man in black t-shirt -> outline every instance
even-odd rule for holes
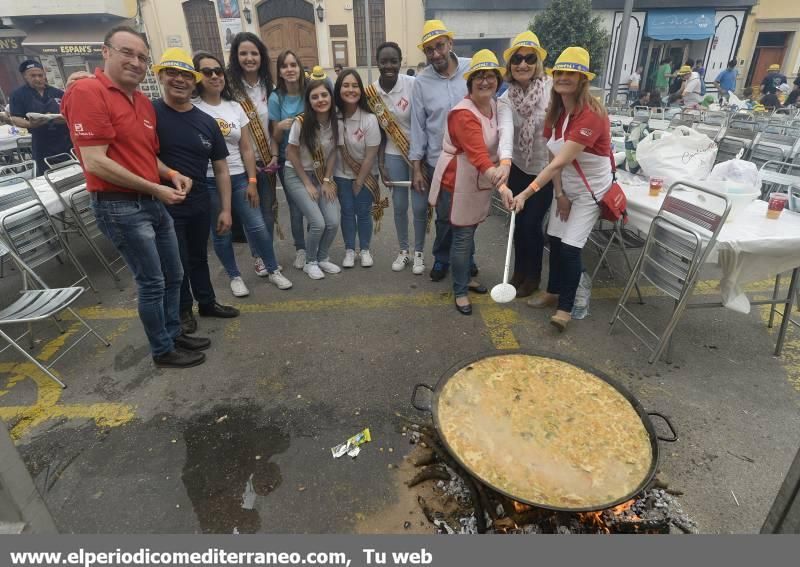
[[[199,315],[204,316],[230,318],[240,315],[237,309],[217,303],[209,273],[207,249],[211,226],[209,193],[205,182],[209,161],[211,161],[219,192],[222,209],[216,222],[217,233],[226,233],[231,227],[231,192],[230,177],[226,160],[229,153],[218,124],[212,117],[193,106],[190,100],[196,83],[202,77],[194,68],[189,55],[176,47],[164,52],[161,62],[153,67],[164,90],[164,98],[155,102],[160,150],[159,157],[165,165],[193,179],[192,191],[182,203],[167,208],[173,218],[185,275],[181,289],[180,306],[182,329],[187,334],[197,331],[197,322],[192,314],[193,303],[197,300]]]

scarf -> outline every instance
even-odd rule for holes
[[[514,110],[521,118],[521,125],[519,129],[519,148],[524,158],[526,164],[530,164],[535,154],[535,144],[542,135],[547,106],[547,96],[552,80],[548,77],[541,77],[531,81],[525,90],[516,83],[511,84],[508,89],[508,97]]]

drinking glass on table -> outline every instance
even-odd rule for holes
[[[663,177],[651,176],[649,186],[649,196],[654,197],[658,197],[663,189],[664,181]]]

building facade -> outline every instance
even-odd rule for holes
[[[739,59],[741,63],[739,81],[740,86],[760,85],[768,67],[772,64],[779,64],[783,73],[792,80],[800,70],[800,3],[795,0],[760,0],[752,10],[743,34],[742,43],[739,52]]]
[[[757,0],[635,0],[620,77],[623,84],[620,93],[625,93],[624,83],[636,68],[642,67],[646,88],[652,85],[655,70],[661,60],[668,57],[675,67],[690,59],[703,61],[707,90],[713,91],[713,79],[737,53],[750,12]],[[528,27],[537,13],[550,3],[546,0],[506,0],[488,9],[482,0],[426,0],[426,17],[442,19],[456,34],[456,51],[466,56],[481,48],[487,48],[499,54],[507,47],[515,35]],[[623,21],[624,0],[592,0],[592,9],[602,19],[611,41],[604,59],[604,67],[594,84],[609,92],[614,72],[614,58]]]

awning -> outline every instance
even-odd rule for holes
[[[4,29],[0,29],[0,54],[22,53],[22,43],[26,33],[16,28],[6,28]]]
[[[111,21],[100,21],[96,20],[57,18],[43,23],[27,30],[27,36],[23,42],[23,46],[37,50],[44,54],[67,55],[78,55],[97,54],[101,53],[103,40],[107,31],[116,26],[123,25],[135,26],[135,21],[128,19],[115,19]]]
[[[674,40],[678,39],[691,40],[700,40],[707,39],[713,36],[715,31],[715,9],[698,8],[698,9],[664,10],[652,10],[647,13],[645,36],[658,40]]]

